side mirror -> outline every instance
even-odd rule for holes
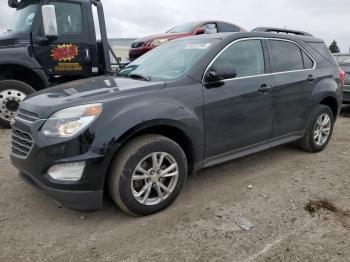
[[[53,5],[43,5],[42,8],[42,14],[44,33],[45,37],[46,37],[49,39],[53,39],[58,37],[58,32],[57,21],[56,17],[55,6]]]
[[[237,75],[237,73],[235,67],[231,65],[227,64],[221,64],[217,65],[209,71],[209,73],[206,79],[207,79],[208,82],[213,82],[220,81],[222,80],[235,78]]]
[[[196,30],[195,35],[198,35],[205,34],[205,29],[201,28],[200,28]]]
[[[19,0],[8,0],[8,3],[9,7],[13,8],[17,8],[19,5]]]

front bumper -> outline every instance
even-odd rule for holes
[[[20,171],[19,174],[22,178],[24,180],[30,185],[42,192],[46,194],[53,199],[59,202],[63,205],[69,208],[77,210],[86,211],[93,211],[97,210],[102,209],[103,205],[103,190],[97,191],[77,191],[57,189],[48,187],[41,183],[33,177],[29,175],[25,174]]]
[[[20,130],[32,136],[33,146],[26,157],[17,156],[12,150],[11,157],[11,162],[19,171],[21,175],[29,184],[42,191],[55,200],[70,208],[79,210],[90,211],[102,209],[103,205],[103,192],[105,179],[111,159],[108,155],[107,149],[93,147],[92,144],[91,134],[94,130],[88,130],[83,134],[75,138],[64,141],[55,139],[49,139],[42,136],[39,130],[41,125],[40,120],[30,123],[17,120],[13,126],[13,130]],[[72,163],[75,162],[86,162],[82,177],[79,181],[58,181],[51,178],[47,173],[53,165],[65,163]]]

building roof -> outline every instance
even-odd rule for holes
[[[338,63],[343,64],[350,64],[350,53],[348,54],[333,54]]]

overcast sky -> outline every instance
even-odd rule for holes
[[[107,28],[110,37],[140,37],[146,35],[164,32],[175,25],[191,21],[214,19],[232,22],[241,26],[248,30],[261,26],[285,27],[293,29],[297,29],[309,32],[316,36],[324,39],[328,46],[333,40],[337,41],[342,52],[348,52],[350,45],[350,7],[349,0],[246,0],[242,1],[224,0],[216,1],[200,0],[102,0],[105,8]],[[7,6],[7,0],[0,0],[0,30],[3,31],[7,26],[14,11]]]

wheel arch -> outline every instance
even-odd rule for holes
[[[0,81],[3,80],[14,80],[21,81],[29,85],[34,89],[37,91],[41,90],[47,87],[48,87],[48,81],[42,75],[37,72],[37,70],[34,70],[24,65],[17,64],[11,63],[8,63],[4,64],[0,64]]]
[[[164,136],[176,142],[184,151],[187,158],[189,174],[192,174],[196,168],[195,167],[199,157],[194,144],[191,137],[186,130],[173,122],[175,121],[167,120],[152,120],[138,125],[131,128],[124,133],[114,144],[114,150],[112,150],[107,172],[106,173],[104,184],[104,189],[106,189],[109,174],[111,166],[115,158],[120,150],[126,143],[139,136],[147,134],[156,134]]]
[[[338,114],[340,108],[338,100],[334,96],[330,95],[323,98],[322,99],[319,103],[320,105],[324,105],[328,106],[332,110],[334,118],[335,119],[337,118]]]

